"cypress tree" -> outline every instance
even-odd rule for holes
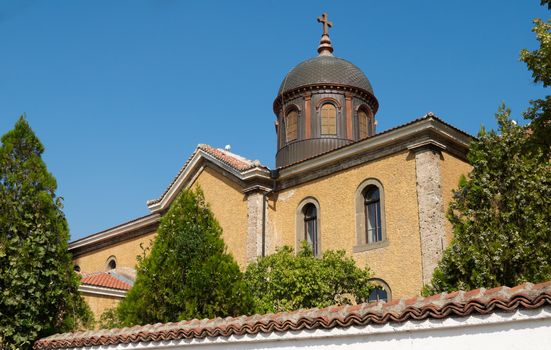
[[[22,116],[17,122],[14,129],[2,136],[0,150],[0,349],[30,349],[35,339],[55,333],[75,329],[81,321],[86,322],[91,319],[91,314],[78,292],[79,278],[73,270],[71,257],[68,251],[69,228],[62,210],[61,198],[56,195],[57,183],[40,156],[45,149]]]
[[[162,322],[172,322],[185,319],[236,316],[249,313],[253,310],[252,298],[248,293],[239,268],[233,257],[226,252],[226,248],[221,236],[222,230],[208,206],[200,189],[192,190],[184,189],[173,203],[167,213],[163,216],[155,239],[150,251],[143,254],[138,261],[136,282],[116,311],[122,325],[131,325]]]

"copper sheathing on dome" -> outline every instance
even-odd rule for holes
[[[327,13],[323,13],[320,17],[317,18],[318,23],[323,23],[323,33],[320,40],[320,44],[317,50],[320,56],[332,56],[333,49],[331,41],[329,37],[328,28],[332,28],[332,22],[328,21],[327,17]]]

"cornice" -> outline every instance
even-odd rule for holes
[[[210,168],[221,170],[224,176],[230,175],[237,179],[241,186],[244,187],[243,192],[249,187],[253,186],[257,183],[259,185],[264,185],[270,181],[270,173],[267,168],[260,166],[255,166],[245,170],[239,170],[224,162],[209,153],[202,150],[198,149],[188,162],[184,166],[184,167],[177,177],[170,185],[163,195],[157,200],[148,202],[148,208],[154,213],[162,212],[167,209],[170,204],[181,190],[192,183],[192,180],[196,174],[201,169],[203,162],[207,161],[214,166]]]
[[[359,164],[405,150],[431,145],[436,148],[443,149],[465,160],[469,145],[472,137],[450,126],[430,114],[426,117],[400,127],[381,133],[360,141],[341,147],[311,158],[279,169],[278,190],[284,189],[306,181],[310,181]]]
[[[114,241],[119,241],[131,238],[144,233],[149,229],[153,229],[158,223],[160,219],[160,214],[151,214],[114,227],[69,243],[69,250],[75,257],[87,251],[97,248],[106,242],[110,245]]]
[[[368,101],[368,103],[372,109],[374,115],[377,113],[379,106],[378,100],[376,98],[371,92],[357,87],[352,87],[348,85],[329,83],[322,83],[318,84],[313,84],[301,86],[284,92],[276,97],[273,103],[273,111],[277,116],[283,100],[289,100],[296,97],[304,97],[305,94],[311,94],[316,91],[323,90],[333,90],[337,92],[343,92],[346,94],[354,94]]]
[[[127,291],[110,288],[96,286],[84,285],[80,285],[78,289],[79,292],[84,293],[95,295],[108,296],[114,297],[121,298],[121,299],[125,297],[127,293]]]

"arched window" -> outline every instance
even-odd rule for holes
[[[336,135],[337,132],[336,127],[337,121],[336,123],[337,112],[336,108],[332,103],[327,103],[321,106],[321,134],[326,135]]]
[[[382,241],[382,224],[381,209],[380,192],[378,187],[374,185],[370,185],[365,188],[363,196],[364,196],[365,223],[366,233],[366,243],[373,243]]]
[[[382,300],[386,302],[392,299],[391,290],[389,285],[383,280],[379,278],[372,278],[368,281],[375,287],[370,294],[368,300],[369,302]]]
[[[74,271],[76,272],[80,272],[81,270],[81,269],[79,265],[74,265]]]
[[[111,270],[116,269],[117,265],[116,258],[115,256],[111,256],[107,259],[106,264],[106,268],[107,270]]]
[[[353,249],[355,253],[358,252],[383,247],[388,245],[388,240],[385,229],[385,209],[384,190],[382,185],[377,179],[368,179],[361,183],[356,192],[356,232],[357,242]]]
[[[312,247],[314,255],[317,256],[318,254],[318,238],[317,215],[317,208],[313,203],[309,203],[303,207],[304,232],[304,238]]]
[[[290,142],[296,140],[298,132],[297,128],[298,120],[298,113],[296,109],[292,109],[286,116],[285,121],[286,138],[286,142]]]
[[[320,209],[319,204],[315,198],[307,197],[298,205],[296,213],[296,249],[298,252],[301,248],[302,242],[306,241],[310,245],[315,256],[319,255],[321,251],[320,232]]]
[[[365,138],[370,135],[369,134],[369,129],[368,124],[369,126],[368,116],[364,109],[360,109],[357,114],[358,118],[358,122],[359,138],[361,139]]]

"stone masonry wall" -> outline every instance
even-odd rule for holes
[[[421,245],[423,283],[428,284],[431,280],[433,271],[441,258],[444,247],[447,246],[445,231],[445,217],[442,192],[442,183],[440,171],[440,152],[425,148],[416,151],[415,155],[416,165],[416,182],[419,217],[419,225]]]

